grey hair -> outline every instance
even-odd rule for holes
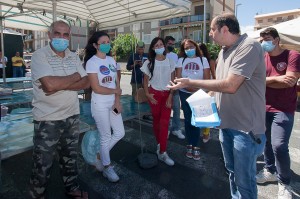
[[[69,24],[61,20],[57,21],[56,21],[52,23],[51,24],[49,27],[48,31],[51,32],[53,31],[55,25],[62,24],[66,25],[69,29],[70,31],[70,27]]]

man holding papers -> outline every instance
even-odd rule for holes
[[[240,35],[239,23],[234,15],[225,13],[214,18],[211,23],[211,29],[209,34],[215,42],[219,44],[223,47],[219,54],[218,63],[216,73],[216,80],[193,80],[186,78],[176,79],[177,84],[173,84],[168,88],[175,89],[189,87],[196,87],[215,92],[215,97],[221,121],[219,138],[221,143],[226,168],[229,172],[229,179],[232,198],[257,199],[257,191],[255,175],[256,175],[256,157],[262,153],[265,143],[265,134],[264,136],[265,127],[264,123],[265,119],[265,91],[266,87],[265,82],[266,72],[262,48],[259,43],[249,38],[246,34]]]

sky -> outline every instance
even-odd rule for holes
[[[238,20],[240,24],[242,34],[248,31],[252,31],[255,21],[254,22],[254,17],[257,13],[260,14],[266,14],[276,12],[289,10],[296,9],[300,8],[300,0],[236,0],[236,5],[240,4],[237,9],[238,10],[237,15]]]

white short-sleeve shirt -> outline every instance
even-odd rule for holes
[[[204,69],[210,69],[209,64],[206,58],[204,57],[202,57],[202,61],[201,63],[200,57],[191,58],[187,57],[188,58],[180,58],[178,61],[178,68],[182,68],[182,76],[183,78],[187,78],[195,80],[199,79],[203,79],[204,71]],[[189,92],[184,89],[180,89],[182,91],[187,92]]]
[[[0,60],[0,68],[3,68],[2,59],[1,57]],[[7,62],[7,57],[5,55],[4,60],[4,62]]]
[[[151,74],[149,68],[148,69],[149,60],[146,60],[141,68],[141,71],[148,76],[149,76],[149,83],[153,89],[162,91],[165,90],[169,90],[166,86],[170,83],[171,79],[171,74],[175,69],[175,65],[174,61],[168,58],[164,59],[166,60],[161,61],[155,60],[155,65],[153,73],[153,77],[151,79]]]
[[[89,59],[86,64],[86,72],[89,73],[97,73],[98,81],[99,81],[99,85],[104,87],[114,89],[116,88],[116,84],[117,70],[116,62],[112,57],[108,56],[107,55],[105,59],[101,59],[95,55]],[[98,102],[106,102],[111,101],[115,99],[115,94],[105,95],[92,92],[92,100],[96,100]]]
[[[166,54],[166,57],[172,60],[173,60],[176,65],[176,69],[177,68],[178,56],[177,54],[173,52],[170,52]]]

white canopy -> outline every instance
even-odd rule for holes
[[[80,1],[62,0],[1,0],[0,5],[13,6],[26,11],[38,13],[50,13],[45,15],[53,14],[59,16],[65,16],[75,18],[73,19],[90,20],[95,21],[100,29],[108,29],[139,22],[149,21],[189,14],[188,13],[190,9],[191,2],[187,0],[110,0],[84,0]]]
[[[279,34],[280,35],[281,43],[285,44],[294,45],[300,45],[300,17],[298,18],[284,22],[271,26],[277,30]],[[260,37],[260,32],[266,29],[267,28],[264,28],[253,32],[247,33],[249,37],[251,37],[257,39]]]
[[[120,26],[125,26],[130,24],[156,20],[161,19],[177,17],[177,16],[189,14],[191,3],[189,0],[81,0],[83,1],[62,0],[1,0],[0,5],[3,6],[9,6],[8,10],[4,11],[1,9],[0,23],[1,35],[3,35],[3,27],[1,22],[4,20],[7,25],[14,22],[14,25],[10,25],[11,27],[20,28],[24,28],[22,25],[29,24],[31,28],[26,28],[32,30],[40,28],[47,28],[52,21],[52,15],[55,21],[59,17],[68,21],[68,17],[73,21],[75,26],[75,21],[87,20],[94,21],[99,29],[107,29],[116,28]],[[1,38],[2,44],[1,48],[4,52],[3,36]],[[3,78],[5,83],[5,70],[3,70]],[[13,14],[9,12],[16,10]],[[22,16],[23,18],[19,19],[17,17]],[[24,17],[25,15],[25,23],[24,23]]]

